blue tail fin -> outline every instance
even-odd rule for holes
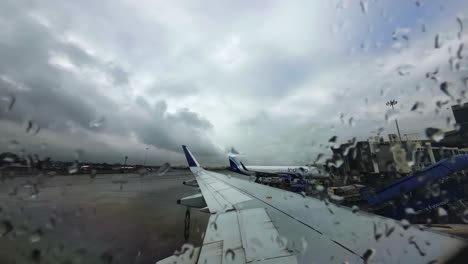
[[[241,170],[241,166],[237,160],[233,156],[229,156],[230,168],[235,171],[238,172],[242,171]]]
[[[190,151],[187,147],[188,146],[182,145],[183,150],[185,154],[189,167],[200,167],[199,163],[197,161]]]

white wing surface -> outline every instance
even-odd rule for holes
[[[362,212],[354,212],[349,208],[336,205],[327,202],[244,180],[205,170],[200,167],[188,149],[183,146],[191,170],[194,174],[207,208],[211,215],[201,248],[176,258],[179,262],[192,263],[368,263],[430,263],[434,261],[445,261],[466,247],[466,240],[435,232],[421,227],[406,225],[398,221]],[[174,257],[158,263],[174,263]]]

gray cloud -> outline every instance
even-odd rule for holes
[[[31,136],[22,129],[21,124],[29,119],[43,128],[40,133],[47,137],[48,133],[67,141],[66,146],[56,145],[62,140],[52,140],[48,143],[49,155],[53,155],[56,159],[70,158],[73,151],[85,147],[84,151],[89,159],[108,160],[123,155],[114,151],[121,142],[96,143],[99,134],[129,137],[134,131],[142,144],[152,145],[158,149],[180,152],[180,144],[192,143],[195,150],[200,150],[202,155],[213,154],[216,149],[203,133],[212,128],[212,123],[186,108],[178,110],[174,113],[167,113],[167,104],[162,100],[152,106],[142,97],[137,97],[134,105],[130,100],[130,111],[122,111],[121,106],[111,96],[119,91],[114,86],[123,86],[128,89],[130,74],[115,62],[104,60],[76,45],[66,41],[49,27],[39,24],[24,12],[27,7],[7,2],[4,6],[10,8],[9,12],[17,15],[9,21],[9,26],[16,29],[5,33],[6,42],[0,42],[0,77],[0,91],[2,95],[14,94],[17,100],[11,112],[3,114],[2,118],[16,122],[21,126],[14,126],[16,133],[9,132],[10,137],[21,142],[30,142]],[[110,82],[100,84],[88,79],[88,72],[102,74]],[[97,89],[96,85],[108,86],[102,94],[102,89]],[[145,117],[140,116],[134,109],[140,109]],[[39,151],[31,145],[28,149]],[[9,143],[4,140],[3,148]],[[97,127],[92,122],[98,122]],[[1,132],[7,134],[6,129]],[[55,55],[57,60],[53,61]]]
[[[319,152],[329,152],[328,139],[336,134],[341,142],[355,136],[364,140],[381,126],[385,133],[394,131],[393,122],[385,121],[385,100],[398,99],[399,120],[404,131],[423,133],[425,126],[450,127],[445,121],[450,112],[444,109],[434,116],[435,101],[447,99],[436,83],[425,78],[425,73],[439,67],[441,80],[451,81],[456,99],[465,87],[458,80],[466,75],[466,60],[459,71],[449,70],[447,60],[454,56],[459,44],[454,14],[466,12],[466,4],[448,2],[442,11],[437,3],[427,3],[421,8],[392,1],[378,1],[369,6],[369,12],[363,15],[358,6],[348,3],[346,10],[328,2],[292,3],[273,2],[252,4],[212,2],[201,6],[195,2],[160,4],[153,1],[74,2],[52,1],[33,3],[10,0],[0,3],[0,96],[15,94],[17,101],[12,111],[0,115],[5,125],[0,130],[5,139],[1,144],[5,147],[11,137],[27,144],[32,152],[42,142],[48,143],[48,154],[65,157],[77,149],[83,149],[88,157],[99,160],[120,160],[124,154],[141,161],[142,150],[151,145],[155,158],[177,164],[184,164],[179,145],[188,144],[204,164],[227,163],[222,150],[233,146],[245,152],[249,163],[280,164],[310,162]],[[391,46],[398,43],[390,37],[396,28],[410,28],[409,40],[396,49]],[[22,125],[29,118],[44,128],[35,136],[26,134]],[[434,52],[433,36],[438,32],[444,32],[444,48]],[[396,68],[404,63],[413,65],[408,76],[399,76]],[[420,114],[410,110],[415,101],[423,101],[427,108]],[[427,32],[420,32],[420,23],[426,23]],[[344,125],[340,120],[340,113],[344,113]],[[426,86],[417,92],[416,85]],[[348,125],[351,117],[355,126]]]

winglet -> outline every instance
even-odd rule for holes
[[[200,167],[199,163],[197,161],[190,151],[187,147],[188,146],[182,145],[183,150],[187,160],[189,167]]]

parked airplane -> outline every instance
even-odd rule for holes
[[[327,178],[328,176],[317,168],[312,166],[246,166],[241,162],[237,160],[234,156],[229,156],[230,169],[234,171],[242,174],[255,176],[260,177],[273,177],[284,176],[306,178]]]
[[[200,165],[187,147],[183,146],[188,164],[202,193],[183,198],[177,202],[188,207],[196,208],[211,213],[201,248],[185,245],[178,254],[157,262],[161,264],[174,263],[370,263],[437,263],[449,261],[455,257],[458,261],[466,252],[466,240],[436,232],[422,226],[413,226],[404,221],[398,221],[354,210],[317,199],[255,183],[245,180],[205,170]]]

